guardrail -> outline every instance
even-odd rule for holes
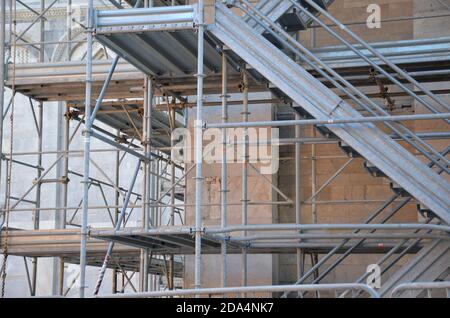
[[[186,5],[184,6],[173,6],[161,7],[141,8],[121,10],[103,10],[95,11],[95,18],[96,34],[124,33],[148,31],[176,30],[185,29],[191,29],[195,27],[197,16],[197,5]]]
[[[348,284],[329,284],[291,285],[257,286],[237,287],[215,288],[189,289],[178,290],[158,291],[145,292],[125,294],[113,294],[97,296],[96,298],[147,298],[170,297],[195,296],[202,296],[221,295],[234,294],[247,295],[251,293],[284,292],[308,292],[333,291],[335,292],[349,290],[366,292],[371,298],[380,298],[379,294],[371,287],[365,284],[350,283]]]
[[[447,298],[450,298],[450,281],[446,281],[444,282],[422,282],[410,283],[406,283],[399,285],[392,290],[391,294],[391,298],[394,298],[402,292],[407,291],[413,291],[422,290],[427,292],[428,298],[431,298],[431,290],[445,290]]]

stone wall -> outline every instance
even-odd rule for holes
[[[253,170],[249,168],[248,187],[248,224],[270,224],[276,220],[276,209],[269,204],[263,205],[252,205],[252,202],[270,202],[276,197],[269,183]],[[203,196],[202,222],[204,226],[220,226],[221,214],[220,202],[221,198],[221,163],[204,165],[203,171],[204,181],[202,196]],[[229,163],[228,168],[228,225],[237,225],[242,223],[241,213],[242,187],[242,163]],[[248,255],[248,285],[273,284],[272,276],[278,273],[274,257],[270,255],[253,255]],[[214,287],[221,286],[221,257],[217,255],[203,255],[202,272],[202,287]],[[242,257],[238,255],[228,255],[228,286],[240,286],[242,281]],[[191,225],[195,224],[195,213],[193,205],[195,201],[195,168],[187,179],[187,193],[186,224]],[[263,104],[259,105],[249,105],[249,121],[272,120],[274,110],[270,104]],[[194,256],[186,256],[185,267],[185,288],[194,288]],[[221,107],[208,107],[204,108],[204,118],[207,123],[214,123],[221,122]],[[242,116],[242,105],[229,106],[229,122],[241,121]],[[256,93],[249,93],[249,100],[270,98],[268,94]],[[191,131],[192,129],[196,108],[189,113]],[[276,184],[276,175],[267,174],[264,176]],[[232,94],[230,100],[241,100],[241,94]],[[208,96],[207,101],[219,101],[218,96]]]
[[[318,223],[360,223],[372,212],[394,193],[390,189],[388,180],[383,178],[374,178],[363,167],[364,159],[355,159],[336,179],[317,196],[318,203],[316,211]],[[369,15],[366,11],[368,5],[373,3],[381,5],[383,20],[416,15],[425,16],[449,13],[435,1],[422,1],[402,0],[396,1],[345,0],[334,2],[329,11],[343,23],[365,21]],[[450,19],[444,17],[440,19],[424,19],[420,20],[382,23],[382,29],[368,29],[365,24],[351,26],[351,29],[368,42],[378,42],[442,36],[449,35],[449,28],[441,25],[450,23]],[[302,201],[312,196],[312,162],[315,161],[316,189],[320,186],[349,159],[338,146],[334,145],[305,145],[301,147],[302,187]],[[349,257],[335,270],[329,274],[323,282],[349,282],[354,281],[365,272],[367,265],[375,262],[382,256],[370,255],[354,255]],[[284,147],[282,153],[287,158],[280,166],[279,185],[289,196],[294,197],[295,186],[294,165],[294,147]],[[280,255],[279,259],[280,269],[279,273],[280,283],[293,283],[296,279],[296,255]],[[394,114],[424,113],[423,108],[407,97],[395,98],[398,109],[393,110]],[[391,222],[417,222],[418,216],[415,203],[411,203],[398,212]],[[407,125],[415,131],[442,131],[447,128],[435,122],[425,121]],[[279,211],[279,223],[295,223],[295,212],[293,208],[281,207]],[[324,30],[316,31],[316,46],[337,45]],[[302,203],[302,223],[312,223],[312,204]],[[310,128],[302,128],[302,137],[322,136]],[[307,44],[311,44],[311,31],[300,33],[300,38]],[[449,145],[448,141],[432,142],[440,150]],[[432,89],[448,87],[448,82],[437,85],[428,85]],[[362,88],[367,92],[375,92],[377,88]],[[283,132],[293,138],[293,129]],[[306,269],[311,264],[309,255],[306,259]],[[409,259],[406,257],[399,265]],[[392,269],[385,278],[397,268]],[[315,146],[315,155],[311,150]],[[386,210],[387,214],[392,205]]]

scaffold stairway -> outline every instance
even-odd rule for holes
[[[256,8],[266,15],[271,20],[274,22],[279,22],[285,30],[292,31],[305,30],[310,26],[314,19],[297,10],[293,6],[291,2],[283,0],[263,0],[256,3]],[[245,18],[246,23],[252,26],[256,32],[263,33],[265,32],[263,26],[258,25],[251,17],[247,16]],[[326,10],[335,0],[315,0],[316,3]],[[318,11],[310,7],[314,14],[318,14]]]
[[[394,273],[387,281],[382,283],[382,288],[380,291],[380,295],[387,297],[391,294],[392,290],[397,286],[403,283],[420,282],[433,282],[441,278],[445,279],[449,275],[450,265],[450,243],[446,240],[438,239],[432,241],[420,250],[420,252],[416,255],[399,270]],[[418,297],[421,291],[410,292],[409,296]]]
[[[287,48],[295,52],[302,48],[301,44],[285,33],[280,26],[276,24],[262,12],[250,5],[247,1],[227,1],[227,5],[216,2],[216,23],[209,28],[210,32],[285,94],[312,116],[318,119],[329,121],[328,128],[346,144],[380,170],[385,175],[420,202],[428,207],[444,222],[450,223],[450,183],[432,169],[375,125],[364,123],[332,125],[333,120],[340,118],[363,118],[362,114],[315,78],[302,67],[273,44],[243,18],[234,13],[228,6],[237,6],[261,25],[278,40],[282,40]],[[404,140],[416,148],[420,153],[448,173],[448,159],[430,147],[400,124],[389,124],[389,128],[399,134],[410,134]],[[434,113],[440,113],[427,102],[417,96],[415,97]],[[311,66],[325,67],[311,55]],[[379,113],[368,107],[369,113],[376,116],[385,116],[389,113]],[[352,88],[344,87],[335,80],[333,83],[348,93]],[[307,0],[307,3],[323,14],[319,7],[315,7],[313,1]],[[448,112],[448,105],[442,104],[441,108]],[[286,0],[294,6],[296,1]],[[353,93],[361,98],[361,92]]]

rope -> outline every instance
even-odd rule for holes
[[[4,256],[3,258],[1,270],[2,270],[1,275],[2,282],[1,283],[1,298],[5,297],[6,282],[7,274],[8,248],[9,229],[9,225],[11,202],[11,183],[13,156],[12,158],[14,145],[13,142],[14,127],[15,91],[15,79],[16,51],[16,38],[14,35],[12,44],[13,52],[12,57],[13,55],[12,96],[10,122],[10,145],[9,149],[10,155],[10,159],[8,162],[7,171],[7,191],[5,215],[5,225],[4,223],[5,230],[3,231],[4,235],[3,246],[3,252]],[[14,2],[13,11],[14,11],[13,32],[16,35],[16,28],[17,24],[16,17],[16,2]],[[1,61],[2,63],[5,61]]]

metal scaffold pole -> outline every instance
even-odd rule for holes
[[[144,230],[148,230],[150,222],[151,182],[151,176],[152,178],[151,169],[152,165],[151,156],[151,138],[152,128],[151,123],[152,119],[153,97],[153,84],[150,77],[146,77],[145,80],[144,106],[143,123],[143,139],[144,153],[148,160],[149,161],[143,162],[144,172],[144,176],[142,194],[142,226]],[[140,284],[140,291],[148,291],[148,279],[149,253],[148,249],[142,249],[141,253]]]
[[[65,228],[65,216],[66,214],[64,209],[66,206],[64,203],[65,193],[64,189],[66,184],[65,173],[65,160],[68,153],[64,153],[64,160],[58,161],[56,168],[56,177],[58,181],[55,185],[55,207],[62,210],[55,211],[54,219],[55,223],[54,225],[55,229],[61,229]],[[66,119],[65,113],[66,107],[64,102],[58,102],[58,111],[56,120],[57,140],[57,152],[65,152],[65,125]],[[64,272],[64,261],[62,257],[56,258],[56,256],[53,260],[52,295],[63,295],[63,284]]]
[[[243,226],[247,225],[248,217],[248,177],[249,155],[249,144],[248,129],[246,126],[243,131],[243,146],[242,169],[242,194],[241,221]],[[242,110],[242,120],[244,123],[248,122],[249,117],[248,100],[248,78],[245,63],[242,72],[243,103]],[[248,286],[248,262],[247,249],[245,246],[242,250],[242,286]],[[244,231],[244,236],[246,236],[248,232]]]
[[[311,148],[311,193],[315,194],[317,191],[317,170],[316,145],[312,143]],[[312,197],[311,215],[312,223],[316,224],[318,219],[317,215],[317,211],[316,196]],[[318,263],[318,253],[311,253],[311,267]],[[313,138],[316,137],[316,129],[313,125],[311,128],[311,133]],[[318,268],[314,273],[315,279],[319,274]]]
[[[120,180],[120,150],[115,151],[115,184],[119,186]],[[120,211],[119,207],[119,203],[120,193],[118,188],[114,192],[114,200],[116,207],[114,210],[114,224],[115,226],[118,222]],[[112,289],[113,293],[117,293],[118,289],[118,272],[116,268],[113,269],[112,278]],[[116,133],[118,139],[119,137],[120,139],[120,133],[119,129]]]
[[[176,187],[172,186],[175,184],[175,164],[173,156],[170,161],[170,183],[172,188],[170,192],[170,225],[173,226],[175,225],[175,193]],[[174,256],[172,253],[169,257],[169,265],[168,286],[170,290],[174,289]],[[169,111],[169,115],[171,118],[170,123],[171,121],[171,133],[175,128],[176,113],[174,109]],[[171,146],[174,147],[174,141],[171,137]]]
[[[295,214],[296,224],[301,224],[301,187],[302,183],[301,174],[301,145],[303,144],[297,142],[295,145]],[[297,272],[297,280],[303,275],[302,258],[302,252],[301,248],[296,250]],[[295,126],[295,138],[300,139],[301,137],[301,126]],[[300,115],[296,113],[295,115],[295,119],[298,120],[300,119]]]
[[[4,121],[3,119],[4,105],[4,101],[5,85],[4,81],[5,69],[6,69],[5,64],[5,57],[6,25],[6,1],[1,1],[0,6],[0,11],[1,9],[0,16],[0,75],[2,76],[0,80],[0,114],[3,118],[0,118],[0,153],[3,157],[3,125]],[[0,181],[2,176],[2,165],[0,161]],[[2,223],[0,220],[0,226]]]
[[[37,167],[42,167],[42,163],[43,137],[43,103],[39,101],[38,106],[38,119],[37,134],[38,139],[37,141],[38,151],[37,162]],[[34,229],[37,230],[40,228],[40,210],[41,204],[42,182],[38,181],[36,188],[36,192],[35,203],[36,209],[34,213]],[[31,295],[34,296],[36,295],[37,279],[37,274],[38,258],[34,257],[32,260],[32,284]],[[42,175],[42,170],[37,168],[37,179],[35,180],[40,180]]]
[[[145,77],[144,92],[144,102],[143,125],[143,130],[142,134],[143,138],[144,154],[149,160],[143,163],[144,174],[142,194],[142,226],[144,230],[148,230],[151,219],[150,210],[151,195],[152,187],[151,183],[152,177],[152,166],[155,164],[151,160],[151,142],[152,124],[153,92],[153,84],[152,79],[148,76]],[[148,271],[149,261],[149,253],[148,249],[141,249],[141,257],[139,289],[142,291],[149,291],[149,275]],[[154,5],[148,0],[144,0],[144,7],[149,7]]]
[[[66,112],[64,116],[64,152],[65,150],[63,170],[64,170],[63,176],[64,180],[63,185],[63,196],[62,205],[64,209],[61,217],[60,215],[60,220],[62,228],[66,228],[67,224],[68,201],[69,183],[69,162],[70,140],[70,122],[69,109],[66,105]],[[59,294],[64,296],[64,288],[65,266],[65,262],[61,256],[59,264],[60,269],[59,272],[60,277],[59,280]]]
[[[86,282],[86,266],[87,250],[86,252],[88,235],[88,215],[89,205],[88,207],[89,193],[90,153],[91,125],[91,104],[93,80],[92,73],[93,45],[93,0],[88,0],[88,18],[87,41],[86,68],[86,85],[85,108],[86,125],[83,132],[84,138],[83,171],[83,191],[82,214],[81,239],[80,260],[80,275],[79,298],[85,298]]]
[[[161,163],[159,158],[156,158],[156,160],[152,161],[151,168],[152,173],[150,181],[151,187],[151,202],[156,202],[154,201],[160,197],[160,179]],[[160,224],[160,207],[150,203],[151,223],[152,227],[158,227]],[[155,291],[159,289],[159,276],[155,275],[152,275],[152,281],[151,290]]]
[[[38,104],[37,121],[37,154],[37,168],[42,166],[43,134],[43,102],[39,100]],[[45,12],[45,0],[40,0],[40,13],[41,15],[39,20],[40,32],[40,40],[41,44],[39,47],[39,62],[44,62],[45,52],[45,20],[44,16]],[[38,182],[36,186],[35,204],[36,208],[33,215],[34,223],[34,229],[37,230],[40,228],[40,213],[39,209],[41,206],[41,195],[42,183]],[[31,292],[31,296],[36,296],[37,280],[37,276],[38,258],[33,256],[32,263]],[[42,169],[37,169],[37,181],[41,178],[42,173]],[[30,104],[33,108],[33,104],[30,98]],[[33,112],[34,115],[34,109]]]
[[[227,221],[228,213],[227,209],[228,199],[228,173],[227,150],[227,129],[225,128],[221,130],[222,134],[222,152],[221,175],[221,227],[223,228],[227,227]],[[227,103],[228,99],[228,77],[227,58],[225,50],[223,48],[222,57],[222,122],[225,123],[228,121],[228,107]],[[227,261],[227,244],[225,240],[221,244],[222,272],[222,287],[227,287],[228,274]]]
[[[195,288],[200,289],[202,285],[202,257],[201,253],[202,229],[202,198],[203,176],[202,172],[203,164],[203,97],[203,84],[205,75],[204,72],[204,34],[205,30],[204,19],[204,0],[199,0],[198,5],[198,46],[197,69],[197,117],[195,123],[195,151],[196,173],[195,181],[196,185],[195,192]]]
[[[115,231],[118,231],[120,229],[122,222],[126,221],[126,212],[128,208],[130,200],[136,181],[141,165],[141,161],[139,160],[136,167],[131,180],[130,185],[126,193],[125,199],[118,218],[117,222],[115,226]],[[94,296],[98,295],[101,285],[103,281],[106,270],[112,257],[112,253],[116,242],[111,241],[108,245],[108,248],[99,273],[98,277],[97,282],[94,289]],[[121,272],[125,275],[123,271]]]
[[[60,118],[58,118],[58,132],[60,128],[61,121],[64,119],[64,131],[63,142],[64,158],[62,168],[62,173],[61,175],[63,179],[62,186],[62,197],[59,203],[64,209],[62,213],[60,211],[55,217],[55,224],[57,228],[65,229],[67,225],[67,210],[68,202],[69,180],[69,173],[70,129],[70,107],[68,107],[67,103],[61,103],[61,114],[59,114]],[[67,60],[71,62],[72,46],[71,42],[72,38],[72,0],[68,0],[66,8],[67,19],[66,20],[66,37],[67,41],[66,56]],[[56,278],[58,285],[54,284],[54,294],[57,287],[59,295],[64,295],[65,264],[64,260],[62,257],[55,261],[55,266],[59,267],[55,274],[60,278]],[[60,184],[56,185],[60,190]],[[61,143],[60,138],[57,142]],[[61,118],[61,116],[65,117]]]

